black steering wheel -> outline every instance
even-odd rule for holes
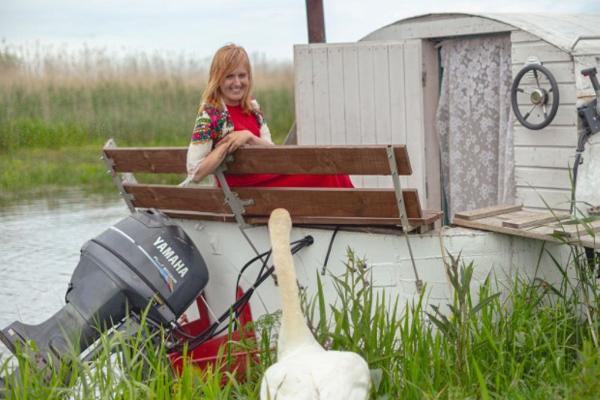
[[[543,128],[550,124],[555,117],[559,104],[559,95],[558,86],[554,77],[548,69],[538,64],[529,64],[518,72],[513,82],[511,90],[511,101],[513,112],[520,123],[527,128],[533,130],[538,130]]]

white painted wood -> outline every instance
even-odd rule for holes
[[[360,101],[360,94],[357,82],[359,81],[358,58],[358,50],[356,46],[341,47],[342,51],[344,96],[343,100],[345,116],[345,143],[350,144],[361,144],[360,131],[361,122]]]
[[[373,48],[374,73],[373,77],[375,112],[375,137],[377,144],[392,144],[391,123],[390,88],[390,80],[389,59],[388,46],[377,46]],[[390,177],[377,177],[377,187],[393,187]]]
[[[512,63],[522,63],[526,61],[528,57],[535,56],[542,62],[557,61],[572,61],[571,56],[558,48],[544,42],[536,42],[534,43],[517,43],[513,44],[511,53]]]
[[[562,189],[568,189],[570,184],[569,169],[526,167],[515,167],[515,180],[517,186],[528,187]]]
[[[558,84],[567,84],[571,85],[575,80],[574,70],[573,66],[573,62],[569,61],[547,62],[543,61],[543,66],[549,70],[553,75]],[[512,67],[512,71],[513,77],[525,66],[524,62],[513,62]]]
[[[514,144],[519,147],[528,146],[533,146],[542,145],[563,147],[568,146],[576,146],[577,142],[577,130],[575,126],[550,126],[537,131],[527,129],[519,124],[514,126]]]
[[[570,185],[568,174],[568,164],[572,165],[574,160],[574,148],[577,138],[576,92],[574,83],[575,79],[572,60],[569,54],[549,43],[541,40],[534,40],[537,36],[525,31],[515,31],[511,34],[512,46],[512,71],[514,76],[522,69],[529,56],[535,56],[554,76],[557,81],[559,89],[560,104],[557,114],[549,126],[537,132],[524,127],[515,119],[514,126],[515,182],[517,186],[517,195],[525,207],[546,208],[535,191],[539,190],[551,205],[567,210],[570,205],[564,203],[565,198],[564,193],[569,191]],[[530,110],[529,95],[519,94],[518,101],[522,110]],[[532,76],[528,80],[522,81],[521,87],[527,90],[537,86]],[[541,108],[529,118],[533,122],[541,121],[543,117]],[[542,83],[543,88],[550,85]]]
[[[390,119],[392,138],[392,143],[406,144],[408,141],[408,136],[406,128],[405,80],[405,70],[406,68],[404,60],[404,44],[400,43],[390,44],[388,49],[389,59],[389,84],[390,106]],[[408,184],[407,177],[402,177],[400,181],[404,188]]]
[[[539,14],[507,13],[458,14],[440,13],[408,18],[381,28],[367,35],[363,40],[395,40],[429,38],[439,38],[464,35],[478,35],[496,32],[523,31],[540,38],[567,53],[571,53],[572,43],[581,35],[600,35],[600,14],[589,13],[577,15],[538,13]],[[600,43],[592,41],[583,41],[575,49],[573,53],[584,52],[592,52],[600,55]],[[524,41],[517,36],[515,42]]]
[[[516,191],[518,201],[522,202],[527,208],[546,209],[549,207],[556,210],[569,210],[570,206],[570,191],[566,189],[562,190],[554,189],[544,189],[542,188],[538,189],[527,187],[517,187]]]
[[[400,179],[403,186],[419,189],[423,206],[427,205],[425,151],[423,102],[421,41],[403,42],[389,42],[296,45],[296,55],[310,60],[311,78],[296,79],[306,85],[312,85],[312,89],[296,88],[298,118],[309,115],[313,125],[315,134],[311,136],[302,120],[296,123],[304,127],[305,137],[299,137],[299,144],[336,144],[407,144],[413,169],[413,177]],[[351,176],[355,185],[361,187],[393,187],[390,177]],[[309,71],[306,59],[295,63],[305,69],[299,73],[303,76]],[[433,109],[437,98],[437,83],[436,89]],[[432,179],[439,180],[435,172]],[[432,58],[437,51],[432,48]],[[430,132],[433,139],[436,133]]]
[[[328,52],[327,48],[317,48],[311,49],[313,66],[314,102],[315,138],[315,144],[327,145],[332,143],[330,124],[329,76],[328,69]]]
[[[407,63],[405,70],[405,95],[406,115],[407,149],[411,159],[412,168],[413,174],[407,178],[409,187],[417,188],[422,193],[424,193],[426,168],[424,150],[425,146],[424,135],[424,123],[422,73],[422,61],[421,42],[416,40],[412,40],[405,43],[404,59]],[[409,66],[408,62],[409,60],[413,60]]]
[[[374,45],[363,45],[358,47],[359,84],[361,120],[360,131],[362,144],[376,144],[377,140],[375,128],[375,100],[374,77]],[[369,176],[363,177],[363,184],[367,187],[376,187],[378,183],[377,177]]]
[[[541,167],[560,168],[568,168],[569,166],[573,166],[575,154],[575,148],[561,147],[515,147],[515,166]]]
[[[345,120],[345,137],[342,143],[353,144],[362,144],[360,132],[361,126],[360,94],[358,82],[359,80],[358,57],[358,46],[339,46],[342,51],[343,71],[344,99],[343,97]],[[363,176],[350,176],[355,186],[364,187]]]
[[[494,21],[484,18],[473,16],[464,16],[466,15],[452,16],[439,16],[433,19],[419,20],[413,22],[409,21],[387,26],[376,31],[368,35],[361,40],[365,41],[394,40],[432,38],[469,35],[486,33],[507,32],[516,28],[503,23]]]
[[[577,121],[577,112],[574,104],[567,104],[558,106],[557,112],[552,122],[548,127],[571,127],[576,125]],[[544,118],[543,111],[540,107],[534,108],[525,106],[521,108],[523,114],[530,110],[533,110],[528,120],[533,123],[540,123]],[[524,127],[515,119],[515,127]]]
[[[439,71],[438,52],[433,42],[429,41],[422,41],[423,69],[425,76],[425,85],[423,89],[424,121],[424,134],[425,146],[424,150],[425,158],[425,168],[426,192],[424,193],[425,199],[423,203],[428,209],[441,210],[442,206],[441,197],[442,189],[440,171],[441,173],[439,142],[436,129],[436,114],[439,97]]]
[[[558,84],[559,98],[559,104],[564,105],[570,105],[574,108],[577,100],[576,96],[576,92],[574,83],[573,81],[568,83]],[[531,104],[530,95],[526,93],[518,93],[517,100],[518,100],[518,104],[523,105]],[[530,93],[538,86],[534,84],[526,83],[522,83],[519,87]],[[546,83],[540,83],[541,86],[546,89],[550,88],[550,85]]]
[[[315,144],[315,133],[313,79],[312,61],[309,47],[296,45],[294,49],[295,92],[295,109],[298,144]]]
[[[536,42],[542,40],[537,36],[525,31],[521,30],[515,30],[511,32],[511,42],[513,43],[528,42]]]
[[[327,48],[328,56],[328,75],[329,91],[330,127],[330,134],[328,144],[332,144],[336,138],[345,138],[346,132],[345,126],[344,97],[344,70],[342,48],[338,47]]]

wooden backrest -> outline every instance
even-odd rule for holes
[[[325,174],[390,175],[390,167],[385,146],[307,146],[253,146],[239,149],[232,157],[233,161],[227,164],[227,174],[260,173],[287,174]],[[114,168],[117,172],[186,173],[186,160],[187,148],[114,148],[104,148],[105,155],[114,161]],[[399,175],[408,175],[413,174],[405,145],[393,145]]]
[[[240,199],[250,201],[245,207],[244,217],[247,221],[260,223],[266,220],[273,209],[283,207],[288,209],[295,223],[307,223],[373,225],[401,225],[395,191],[391,189],[339,188],[267,188],[245,187],[232,189]],[[287,174],[326,174],[391,175],[387,146],[378,145],[362,146],[295,146],[254,146],[238,149],[227,163],[227,174],[260,173]],[[184,216],[191,218],[229,218],[232,213],[225,201],[223,189],[214,187],[182,187],[167,185],[124,183],[123,187],[135,207],[160,209],[171,215]],[[130,148],[104,147],[104,155],[109,159],[115,172],[180,173],[185,177],[187,148]],[[410,224],[416,226],[430,223],[439,217],[439,213],[423,213],[416,189],[404,189],[402,194]],[[405,145],[393,145],[398,175],[408,175],[412,173]]]

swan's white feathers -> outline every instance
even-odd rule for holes
[[[337,400],[364,400],[368,397],[370,382],[370,374],[368,364],[360,355],[351,352],[325,351],[314,338],[307,327],[301,311],[297,290],[294,266],[289,246],[291,219],[287,210],[277,209],[272,212],[269,222],[269,229],[276,269],[280,282],[279,288],[282,299],[282,320],[278,345],[278,361],[267,369],[262,381],[260,395],[261,400],[314,400],[318,399]]]

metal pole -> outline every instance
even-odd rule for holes
[[[308,39],[309,43],[322,43],[326,42],[325,29],[324,15],[323,6],[323,0],[306,0],[307,19],[308,35]]]

